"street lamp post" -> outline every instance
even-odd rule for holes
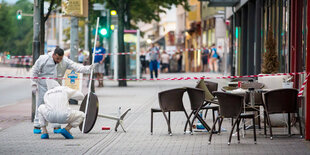
[[[39,57],[40,53],[40,42],[39,38],[41,27],[40,28],[41,24],[41,8],[39,7],[43,6],[40,4],[44,2],[41,0],[34,0],[34,6],[33,11],[34,9],[33,20],[33,49],[32,53],[33,59],[33,65]],[[36,103],[36,94],[32,93],[32,115],[31,120],[33,121],[35,113]]]
[[[118,53],[123,53],[124,51],[124,5],[125,5],[123,0],[119,0],[119,7],[117,12],[118,12],[118,47]],[[119,78],[122,79],[126,79],[126,62],[125,55],[119,55]],[[126,87],[127,85],[127,81],[125,80],[119,80],[119,86],[122,87]]]

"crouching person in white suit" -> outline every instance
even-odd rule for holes
[[[44,96],[44,103],[46,104],[41,104],[38,109],[38,113],[39,121],[42,131],[41,139],[49,139],[49,136],[46,127],[49,121],[51,123],[68,124],[65,128],[61,129],[60,132],[66,139],[73,139],[73,137],[70,132],[70,129],[79,126],[83,120],[85,116],[86,115],[82,112],[77,110],[74,110],[70,109],[68,101],[70,98],[78,100],[82,100],[84,96],[80,91],[77,91],[72,89],[65,86],[61,86],[54,80],[46,80],[47,85],[48,89]]]

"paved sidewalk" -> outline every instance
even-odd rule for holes
[[[150,107],[158,107],[158,92],[169,89],[181,87],[195,87],[196,80],[181,81],[127,81],[128,87],[117,87],[118,83],[113,81],[104,81],[104,88],[96,88],[96,93],[99,100],[99,113],[117,116],[118,107],[122,107],[122,112],[129,108],[133,109],[128,114],[124,122],[128,133],[124,133],[120,128],[118,132],[114,132],[115,121],[102,118],[98,118],[93,130],[87,134],[82,134],[79,129],[71,129],[75,139],[71,140],[64,139],[61,135],[52,133],[51,127],[47,128],[50,132],[50,140],[41,140],[39,135],[34,135],[32,132],[33,127],[29,119],[6,129],[0,131],[0,154],[310,154],[310,147],[309,142],[299,138],[299,136],[287,137],[276,137],[272,140],[264,137],[263,130],[257,130],[258,135],[257,144],[254,144],[252,131],[247,131],[245,137],[241,139],[241,144],[237,143],[236,137],[232,137],[232,144],[227,146],[228,132],[224,132],[220,135],[214,135],[211,146],[207,144],[210,133],[202,132],[196,132],[192,135],[188,134],[183,134],[185,119],[184,113],[179,112],[171,114],[171,124],[173,136],[167,135],[167,126],[162,113],[154,113],[154,134],[150,136]],[[164,78],[170,77],[199,76],[218,76],[217,74],[185,73],[176,74],[159,74]],[[190,112],[189,101],[187,94],[185,92],[184,97],[185,108]],[[227,84],[227,80],[211,80],[219,82],[219,88]],[[229,130],[231,128],[229,120],[223,122],[223,127]],[[107,126],[111,127],[111,131],[102,131],[101,126]],[[212,126],[211,118],[207,118],[207,123]],[[79,105],[71,105],[72,108],[79,109]],[[285,133],[284,129],[280,129],[277,133]],[[30,101],[28,107],[24,107],[30,109],[31,104]]]

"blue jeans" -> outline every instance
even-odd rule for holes
[[[155,73],[155,78],[159,77],[158,76],[158,61],[156,60],[151,60],[150,62],[149,69],[150,67],[150,71],[151,79],[153,79],[153,70]]]

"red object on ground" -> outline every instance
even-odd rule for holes
[[[110,127],[102,127],[102,130],[110,130]]]
[[[241,88],[242,84],[242,82],[240,81],[238,81],[238,88]]]

